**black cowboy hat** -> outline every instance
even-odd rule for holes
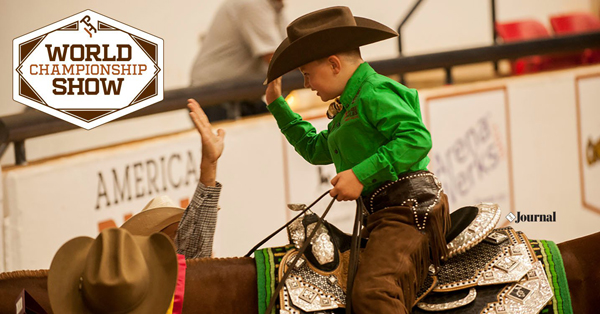
[[[315,11],[302,16],[290,23],[287,28],[288,37],[281,43],[274,53],[269,65],[266,84],[288,72],[305,64],[340,52],[352,50],[361,46],[397,36],[397,32],[382,24],[369,19],[354,16],[348,7],[336,6]]]

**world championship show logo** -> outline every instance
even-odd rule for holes
[[[13,97],[16,101],[86,129],[93,128],[163,100],[163,40],[159,38],[90,10],[87,10],[17,38],[13,42]]]

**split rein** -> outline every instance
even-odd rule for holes
[[[356,200],[357,204],[354,223],[351,244],[346,297],[346,313],[351,314],[351,302],[352,290],[354,279],[358,265],[360,243],[359,234],[362,227],[362,214],[364,206],[361,196]],[[310,234],[305,239],[303,244],[298,251],[291,264],[292,266],[288,268],[280,280],[271,297],[265,314],[271,314],[275,306],[278,295],[282,289],[294,266],[305,252],[319,229],[324,223],[324,219],[328,213],[336,199],[334,196],[320,218],[317,214],[318,219],[317,224]],[[318,202],[331,192],[329,190],[324,193],[292,219],[254,246],[244,257],[249,257],[260,247],[308,211]]]

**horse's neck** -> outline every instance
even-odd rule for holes
[[[51,310],[47,293],[47,270],[28,271],[19,271],[0,273],[0,313],[14,313],[16,300],[23,289],[24,289],[50,314]]]
[[[256,269],[254,258],[204,258],[187,260],[186,279],[184,302],[184,312],[194,313],[202,309],[202,313],[256,313],[258,309],[257,300],[258,296],[257,292]]]

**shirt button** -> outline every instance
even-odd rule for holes
[[[372,183],[376,183],[377,181],[377,179],[373,179],[372,182]]]
[[[337,124],[337,127],[341,126],[340,125],[339,121]]]
[[[335,154],[338,154],[338,150],[336,148],[334,151]]]

